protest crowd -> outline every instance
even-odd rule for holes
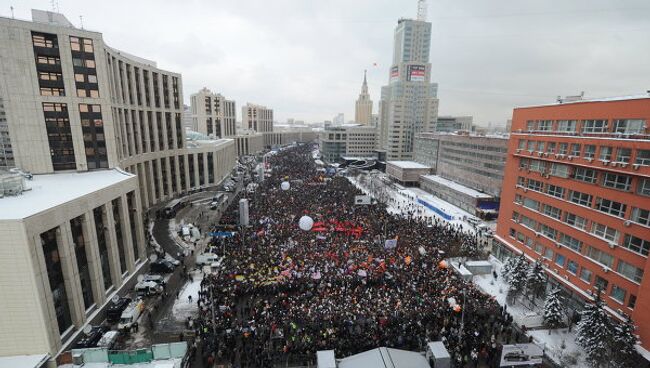
[[[337,359],[382,346],[423,352],[428,341],[443,341],[455,362],[455,367],[498,366],[500,344],[517,339],[511,317],[491,298],[458,277],[445,262],[443,258],[463,256],[463,249],[477,246],[475,236],[442,221],[415,216],[411,213],[389,214],[384,204],[355,205],[355,196],[363,193],[344,177],[329,175],[317,169],[311,156],[311,147],[304,145],[281,151],[269,159],[271,173],[255,192],[239,194],[250,202],[250,227],[234,228],[235,236],[212,239],[211,252],[223,256],[219,270],[203,278],[199,295],[199,315],[194,326],[202,344],[205,364],[228,363],[242,367],[271,367],[277,364],[302,364],[315,361],[317,350],[335,349]],[[221,219],[221,224],[238,224],[237,198]],[[298,226],[302,216],[313,218],[313,224],[307,232]],[[282,182],[290,182],[290,189],[282,188]]]

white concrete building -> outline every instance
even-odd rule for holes
[[[198,132],[202,133],[214,138],[223,138],[234,137],[236,134],[236,118],[235,101],[231,100],[227,100],[224,96],[212,92],[205,87],[198,92],[190,95],[191,108],[192,124]]]
[[[344,157],[348,157],[367,158],[375,156],[375,152],[377,136],[377,131],[375,127],[358,124],[345,124],[341,126],[328,127],[321,131],[319,139],[320,150],[324,161],[333,163],[338,162]]]
[[[273,110],[261,105],[248,103],[242,107],[242,125],[243,129],[251,130],[259,133],[272,132],[273,130]]]
[[[389,85],[382,87],[379,116],[380,126],[379,148],[386,151],[388,160],[411,160],[413,156],[413,145],[415,135],[421,132],[434,131],[438,111],[437,84],[431,82],[431,65],[429,61],[429,55],[431,36],[431,23],[424,20],[400,19],[394,33],[394,43],[393,64],[389,71]]]

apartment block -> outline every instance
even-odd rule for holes
[[[627,97],[564,101],[553,104],[514,109],[496,238],[495,254],[502,258],[514,253],[524,253],[530,260],[541,259],[552,283],[563,287],[572,308],[579,309],[585,300],[591,300],[599,290],[609,310],[617,319],[629,314],[635,321],[642,345],[647,350],[650,346],[650,282],[644,275],[650,272],[650,156],[650,94]]]
[[[242,129],[249,130],[260,133],[273,132],[273,110],[261,105],[248,103],[242,107]]]
[[[236,134],[236,118],[235,101],[228,100],[220,94],[213,93],[208,88],[203,88],[198,92],[191,95],[191,113],[192,125],[201,133],[217,139],[222,138],[234,137]]]

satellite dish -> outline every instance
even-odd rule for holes
[[[120,299],[119,295],[114,295],[111,300],[114,304],[117,304],[118,303]]]
[[[92,326],[88,325],[86,325],[83,329],[83,331],[85,335],[89,335],[90,334],[92,330]]]
[[[149,259],[151,262],[155,262],[158,258],[157,254],[153,253],[155,254],[151,254],[149,257]]]
[[[144,279],[144,275],[141,274],[137,276],[137,280],[138,282],[142,282]]]

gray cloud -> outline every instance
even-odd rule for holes
[[[186,102],[192,92],[204,86],[236,100],[239,107],[247,101],[265,104],[275,109],[277,119],[281,121],[289,117],[311,121],[323,121],[342,111],[351,119],[364,68],[368,70],[370,91],[376,104],[382,85],[386,84],[392,56],[393,31],[398,17],[415,15],[417,0],[218,0],[175,0],[101,1],[59,0],[60,10],[75,24],[83,13],[85,27],[100,31],[110,46],[157,61],[161,68],[182,73]],[[511,116],[513,106],[551,102],[556,95],[586,92],[589,97],[640,93],[650,88],[650,4],[645,0],[544,0],[523,1],[507,0],[437,0],[429,2],[429,18],[434,24],[431,57],[434,80],[439,83],[440,114],[473,114],[477,123],[502,123]],[[0,0],[0,13],[8,15],[10,5],[16,6],[16,17],[28,18],[30,8],[50,8],[50,0]]]

